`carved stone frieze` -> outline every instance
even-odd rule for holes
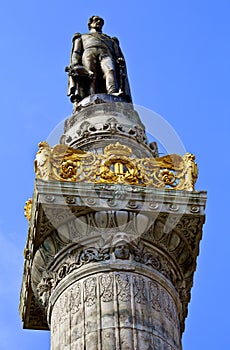
[[[66,331],[71,341],[70,347],[79,346],[86,349],[90,349],[90,340],[93,336],[95,346],[101,345],[101,349],[107,349],[107,345],[115,349],[116,343],[119,350],[124,350],[134,348],[134,344],[140,347],[145,337],[146,349],[154,348],[154,335],[161,338],[161,342],[162,347],[170,344],[170,349],[177,350],[181,349],[180,338],[181,330],[178,316],[181,306],[174,291],[149,278],[134,273],[114,272],[107,272],[84,278],[72,284],[63,291],[60,288],[59,296],[51,297],[51,301],[48,312],[51,325],[52,338],[54,337],[58,343],[64,346],[65,339],[64,335]],[[85,322],[84,332],[80,332],[79,326],[81,322]],[[94,318],[88,319],[83,318],[93,314]],[[116,328],[115,325],[121,325]]]
[[[74,114],[68,119],[66,119],[64,129],[64,133],[67,134],[73,127],[81,125],[83,121],[84,122],[90,120],[97,118],[96,121],[100,120],[111,121],[115,121],[119,120],[120,123],[124,125],[140,125],[144,130],[144,126],[141,121],[138,114],[134,109],[132,104],[124,103],[120,100],[114,104],[113,101],[104,101],[104,103],[96,106],[90,102],[88,106],[83,107],[81,111]],[[109,95],[101,95],[99,96],[109,99],[113,99],[116,97]]]
[[[92,139],[100,133],[103,139],[103,135],[112,134],[119,134],[123,136],[130,137],[134,139],[139,142],[147,144],[147,140],[145,132],[143,128],[137,124],[132,127],[127,125],[123,125],[115,118],[113,117],[106,120],[104,124],[100,123],[96,124],[91,124],[88,122],[82,122],[79,127],[76,133],[78,139],[78,143],[82,141],[82,142],[86,142],[82,140],[89,137]],[[65,144],[72,144],[72,138],[65,138]]]
[[[102,153],[104,148],[109,144],[118,142],[133,147],[134,156],[143,157],[148,156],[153,157],[158,156],[157,144],[148,144],[144,126],[141,121],[137,112],[133,109],[133,105],[128,103],[123,103],[118,101],[111,103],[110,99],[116,99],[116,97],[111,95],[99,95],[104,99],[108,99],[107,103],[94,103],[97,101],[101,101],[101,99],[96,99],[95,101],[91,101],[87,106],[78,106],[79,110],[70,117],[65,123],[64,134],[61,136],[60,143],[75,148],[81,149],[87,151],[92,151],[98,154]]]
[[[126,260],[131,261],[135,264],[142,265],[159,272],[161,274],[177,287],[177,283],[181,280],[181,275],[178,273],[176,268],[170,263],[170,259],[155,251],[153,247],[143,245],[140,238],[133,241],[134,236],[120,232],[110,232],[110,237],[105,240],[101,238],[99,242],[95,243],[96,245],[100,244],[102,247],[93,247],[83,248],[77,244],[74,247],[72,242],[68,250],[68,246],[63,245],[63,253],[57,254],[58,250],[53,249],[53,254],[48,261],[45,257],[42,264],[41,257],[45,255],[41,247],[34,260],[34,265],[38,271],[39,261],[41,271],[46,271],[44,276],[44,272],[42,272],[41,282],[36,282],[36,279],[33,279],[33,284],[35,292],[37,291],[39,299],[43,299],[43,304],[45,305],[52,291],[60,281],[73,271],[81,268],[91,263],[101,262],[110,263],[111,261],[122,260]],[[62,263],[53,268],[55,259],[55,257],[59,259],[63,254]],[[51,266],[49,270],[47,270],[47,266]],[[67,257],[66,256],[66,251],[68,252]]]
[[[45,311],[44,307],[41,306],[37,299],[31,291],[31,290],[30,286],[27,286],[27,295],[25,294],[26,299],[24,301],[21,295],[20,310],[21,316],[24,324],[28,324],[30,325],[30,329],[35,329],[46,330],[48,329],[47,324],[47,315]]]

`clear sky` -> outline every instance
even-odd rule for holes
[[[23,267],[23,252],[27,235],[27,222],[23,215],[24,202],[32,195],[34,177],[33,164],[38,142],[45,140],[56,125],[71,114],[71,105],[66,96],[67,78],[63,68],[68,65],[73,32],[87,32],[87,19],[94,14],[102,16],[105,20],[104,32],[112,36],[117,36],[126,58],[134,103],[159,113],[176,131],[186,150],[195,154],[199,167],[199,178],[196,189],[208,191],[207,216],[198,262],[183,342],[184,350],[229,350],[230,279],[229,250],[230,245],[229,218],[229,176],[230,172],[228,148],[229,141],[230,95],[230,0],[146,0],[138,1],[120,0],[112,1],[104,0],[90,1],[30,0],[10,1],[2,0],[0,18],[1,51],[0,60],[1,132],[1,172],[0,265],[0,350],[49,350],[49,332],[22,330],[18,307]],[[154,130],[153,120],[148,120],[147,124]]]

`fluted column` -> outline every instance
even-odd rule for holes
[[[168,285],[166,281],[157,275],[145,276],[143,269],[135,272],[131,265],[125,263],[123,269],[114,272],[115,266],[106,272],[99,272],[92,274],[88,271],[88,275],[80,279],[73,275],[68,277],[68,283],[60,286],[51,297],[49,310],[51,333],[51,350],[64,349],[117,349],[121,350],[144,349],[172,349],[181,350],[179,313],[180,305],[179,299],[173,287]]]

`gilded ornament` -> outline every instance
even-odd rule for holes
[[[116,144],[111,144],[105,147],[104,151],[104,155],[108,157],[111,156],[121,156],[130,157],[132,153],[132,150],[128,146],[120,144],[118,141]]]
[[[195,161],[195,157],[194,155],[190,153],[187,153],[182,157],[185,165],[185,189],[189,191],[190,191],[194,190],[194,186],[196,181],[198,177],[198,167],[196,162]]]
[[[50,168],[51,164],[50,160],[51,154],[51,149],[49,145],[46,141],[45,141],[38,143],[39,149],[39,150],[36,155],[36,157],[34,163],[34,168],[36,176],[45,180],[49,180]]]
[[[30,198],[30,199],[26,201],[24,208],[24,214],[28,221],[30,221],[32,206],[32,198]]]
[[[193,154],[187,153],[182,157],[176,154],[167,155],[162,157],[150,158],[136,158],[132,157],[132,149],[129,147],[118,142],[114,144],[110,144],[105,147],[103,154],[94,154],[90,152],[86,152],[63,145],[57,145],[52,148],[45,142],[40,142],[35,161],[35,169],[36,177],[45,180],[69,181],[74,182],[84,182],[149,186],[157,188],[193,191],[198,173],[198,168]]]
[[[166,185],[170,185],[174,186],[175,180],[175,176],[173,172],[167,169],[161,169],[159,172],[159,177],[163,182]]]

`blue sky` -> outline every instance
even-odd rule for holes
[[[69,62],[72,33],[87,31],[87,19],[96,13],[105,19],[104,33],[119,37],[121,46],[126,58],[134,103],[159,113],[176,130],[186,150],[196,155],[199,168],[199,178],[196,189],[208,191],[207,216],[198,262],[183,342],[184,350],[229,350],[229,297],[230,293],[229,266],[229,167],[228,146],[229,142],[230,92],[230,2],[226,0],[185,0],[99,1],[53,1],[3,0],[1,4],[0,22],[1,44],[0,67],[1,123],[1,172],[0,263],[1,267],[0,284],[0,350],[49,349],[49,333],[23,330],[18,314],[18,306],[23,266],[23,251],[27,235],[27,222],[23,215],[24,202],[32,195],[34,177],[33,164],[38,142],[45,140],[56,125],[71,114],[71,105],[66,96],[67,80],[64,68]],[[154,130],[153,120],[147,120],[147,129]]]

